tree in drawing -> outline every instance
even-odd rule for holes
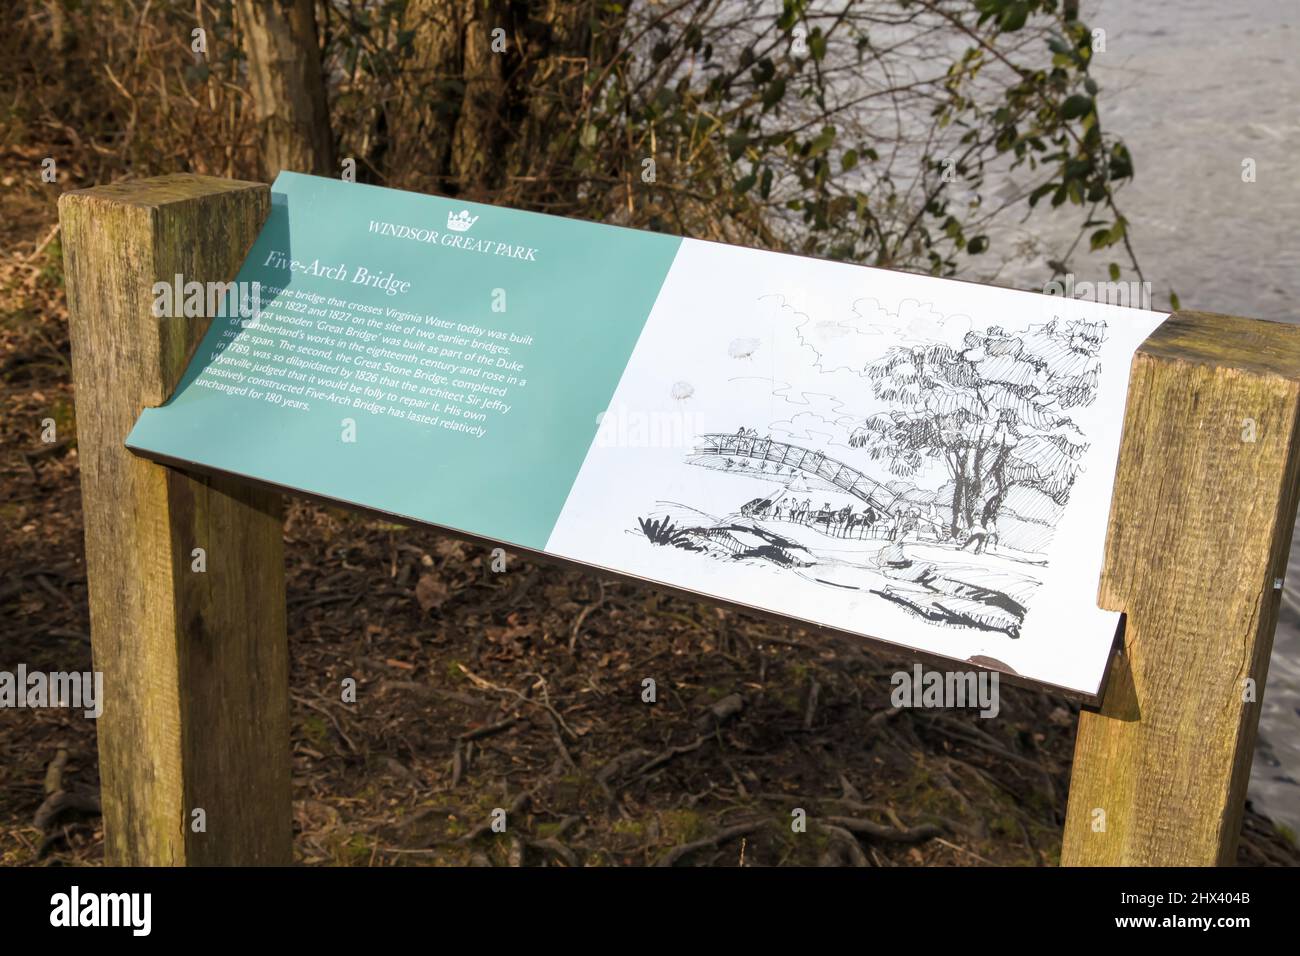
[[[887,461],[890,472],[901,477],[915,475],[927,461],[944,461],[953,480],[950,532],[996,518],[1009,492],[1018,485],[1036,489],[1064,506],[1089,443],[1069,415],[1072,409],[1090,404],[1095,398],[1100,367],[1099,354],[1105,331],[1105,322],[1064,321],[1059,318],[1012,335],[995,326],[983,333],[967,332],[959,349],[945,344],[893,348],[864,368],[877,398],[896,407],[863,420],[851,435],[850,445],[866,448],[873,459]]]

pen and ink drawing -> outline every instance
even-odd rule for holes
[[[684,560],[708,560],[778,569],[814,587],[863,592],[944,628],[966,628],[1018,638],[1027,608],[1047,569],[1047,550],[1091,443],[1074,416],[1096,399],[1105,321],[1053,319],[1016,328],[975,327],[966,316],[942,316],[915,300],[889,310],[874,300],[858,300],[852,322],[816,321],[775,298],[795,326],[805,373],[799,382],[770,381],[770,415],[734,422],[734,431],[699,433],[680,463],[734,480],[708,483],[701,500],[660,501],[630,529],[652,547],[681,549]],[[729,359],[749,362],[761,351],[758,338],[728,348]],[[838,371],[835,394],[816,392],[820,377]],[[782,416],[787,403],[802,407]],[[728,380],[753,382],[753,374]]]

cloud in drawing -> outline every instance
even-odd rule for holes
[[[876,298],[856,299],[846,314],[827,318],[819,318],[792,311],[796,319],[795,333],[801,345],[812,352],[814,366],[823,373],[845,370],[863,375],[866,365],[894,347],[941,343],[957,346],[971,327],[971,318],[965,315],[946,315],[934,309],[931,304],[904,298],[893,313]]]
[[[785,420],[773,422],[770,429],[773,437],[790,443],[818,447],[824,444],[849,447],[850,429],[839,421],[829,419],[815,412],[800,412]]]

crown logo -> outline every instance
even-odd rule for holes
[[[474,225],[478,218],[477,216],[471,217],[467,209],[457,213],[448,213],[447,228],[455,232],[463,232],[467,231]]]

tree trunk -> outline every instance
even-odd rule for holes
[[[533,0],[532,23],[545,24],[527,36],[526,72],[529,95],[519,114],[520,118],[506,160],[512,175],[535,177],[554,186],[558,172],[571,169],[577,153],[581,131],[580,112],[585,96],[595,93],[584,88],[584,76],[599,74],[606,63],[618,54],[627,14],[615,5],[563,0]]]
[[[421,191],[456,192],[447,182],[451,163],[451,146],[464,95],[463,70],[463,46],[466,0],[411,0],[403,16],[403,29],[411,32],[411,51],[402,63],[402,93],[390,100],[391,108],[386,108],[387,147],[384,165],[387,181]]]
[[[556,169],[571,169],[578,146],[576,122],[584,106],[583,72],[597,72],[607,58],[616,54],[625,13],[606,10],[591,2],[560,2],[556,0],[518,0],[512,3],[486,3],[481,0],[410,0],[402,26],[412,34],[411,51],[402,64],[403,89],[385,115],[389,141],[384,166],[390,182],[453,195],[528,203],[528,197],[546,198],[550,204],[577,196],[574,183],[553,176]],[[597,21],[602,42],[595,62],[588,62]]]
[[[1008,484],[1004,476],[1008,453],[1008,449],[1005,443],[989,470],[989,474],[996,486],[996,490],[983,505],[982,516],[985,522],[996,517],[1008,493],[1015,482]]]
[[[957,539],[960,533],[965,473],[963,459],[955,451],[952,458],[954,479],[954,488],[952,502],[952,512],[951,533],[953,538]]]
[[[479,0],[411,0],[402,24],[412,35],[412,52],[403,65],[404,91],[387,123],[392,148],[386,165],[391,178],[413,188],[439,191],[451,195],[483,198],[500,189],[506,179],[503,156],[508,138],[506,64],[518,58],[520,39],[509,20],[506,4],[487,4]]]
[[[983,446],[977,446],[974,450],[974,455],[965,484],[963,511],[966,522],[969,527],[974,528],[975,509],[983,497],[983,477],[980,472],[984,450]]]
[[[451,146],[451,176],[461,194],[476,198],[485,198],[500,189],[506,181],[506,168],[501,156],[507,144],[506,103],[507,91],[504,73],[505,58],[512,55],[511,44],[518,44],[519,36],[511,36],[503,17],[494,11],[495,6],[468,0],[463,45],[464,98],[456,124]],[[494,38],[493,31],[503,31]],[[501,48],[493,50],[494,42]]]
[[[982,519],[984,523],[996,518],[1011,487],[1004,487],[988,499],[983,508],[982,515]]]
[[[333,138],[330,127],[313,0],[276,0],[272,2],[237,1],[244,34],[244,43],[249,65],[249,79],[261,131],[263,172],[272,180],[282,169],[334,176]]]

